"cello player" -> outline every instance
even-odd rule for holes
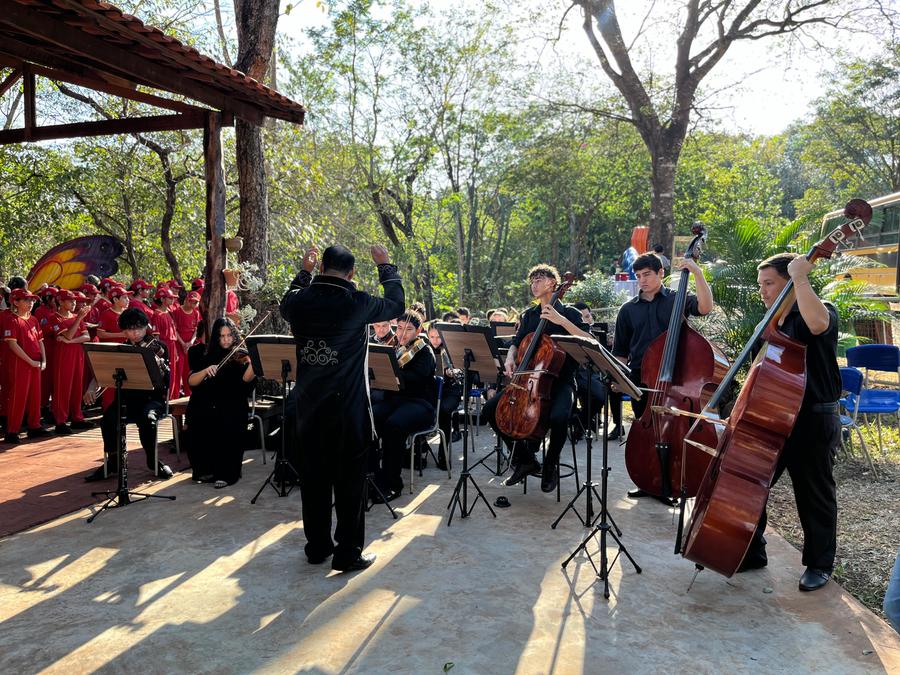
[[[827,583],[832,573],[836,551],[837,505],[833,466],[836,451],[840,441],[840,425],[837,402],[841,392],[841,379],[837,359],[838,315],[834,306],[821,300],[812,288],[808,276],[813,265],[801,254],[783,253],[766,258],[757,266],[759,291],[766,308],[770,307],[791,278],[794,283],[796,303],[783,317],[779,330],[786,335],[806,345],[806,382],[803,400],[795,425],[782,450],[771,485],[774,486],[786,468],[790,476],[804,536],[802,561],[806,569],[799,581],[800,591],[815,591]],[[738,572],[767,566],[764,532],[768,517],[765,510]]]
[[[506,375],[511,377],[516,369],[515,356],[519,346],[527,335],[534,332],[542,319],[547,319],[546,335],[566,334],[592,338],[579,310],[557,301],[554,307],[548,304],[561,280],[555,267],[540,263],[529,270],[528,278],[532,295],[539,302],[522,313],[519,319],[519,327],[508,353],[505,364]],[[576,362],[568,356],[551,390],[550,425],[550,438],[542,474],[541,488],[543,492],[551,492],[556,489],[558,481],[557,460],[567,437],[569,421],[574,403]],[[538,446],[537,442],[516,442],[514,448],[512,460],[513,472],[505,485],[515,485],[529,475],[542,469],[535,456]],[[514,441],[502,435],[496,425],[496,410],[500,397],[496,395],[486,403],[481,414],[509,447]]]

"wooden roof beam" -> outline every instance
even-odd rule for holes
[[[198,108],[193,111],[177,114],[106,120],[18,129],[0,131],[0,145],[24,142],[123,134],[194,129],[204,128],[209,111]],[[223,117],[223,125],[230,126],[233,122],[233,116],[226,113]]]
[[[22,75],[22,67],[14,66],[11,73],[0,84],[0,96],[2,96],[19,81]]]

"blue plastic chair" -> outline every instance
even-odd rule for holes
[[[900,413],[900,392],[896,389],[871,389],[869,371],[889,372],[895,374],[900,378],[900,350],[897,346],[884,344],[868,344],[849,348],[846,353],[848,366],[865,370],[865,377],[858,404],[858,412],[863,414],[867,424],[869,414],[875,414],[879,443],[879,451],[883,453],[881,426],[881,415]]]
[[[447,470],[448,478],[452,478],[451,469],[450,453],[448,447],[448,443],[444,433],[439,424],[440,407],[441,403],[444,378],[440,376],[435,376],[437,395],[435,409],[435,416],[432,425],[427,429],[410,434],[407,440],[410,450],[410,469],[409,494],[413,494],[413,486],[415,470],[415,442],[417,438],[423,437],[427,438],[436,433],[439,434],[441,447],[444,451],[444,454],[447,465]],[[437,464],[437,459],[434,454],[429,444],[428,451]],[[422,470],[419,468],[419,475],[422,476]]]
[[[877,477],[876,469],[869,453],[860,429],[856,422],[861,395],[863,391],[863,383],[864,377],[861,371],[852,367],[841,367],[840,371],[843,395],[839,402],[841,406],[840,420],[842,428],[841,441],[842,448],[847,452],[848,448],[852,452],[852,439],[851,432],[855,430],[859,439],[863,454],[868,462],[873,473]],[[844,433],[845,429],[847,433],[847,447],[844,443]]]

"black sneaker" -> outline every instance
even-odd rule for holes
[[[70,427],[65,424],[57,424],[54,429],[54,433],[58,435],[70,435],[74,433]]]
[[[96,427],[95,423],[85,420],[80,420],[71,422],[70,427],[75,430],[87,430],[92,429]]]
[[[7,433],[4,437],[4,443],[9,444],[18,444],[21,442],[18,433]]]
[[[42,427],[38,427],[33,429],[28,429],[27,434],[28,438],[34,439],[35,438],[42,438],[47,437],[51,435],[49,431]]]

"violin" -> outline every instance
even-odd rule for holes
[[[402,347],[398,348],[396,353],[398,365],[402,368],[412,361],[417,353],[427,346],[427,341],[421,337],[417,337],[409,347]]]

